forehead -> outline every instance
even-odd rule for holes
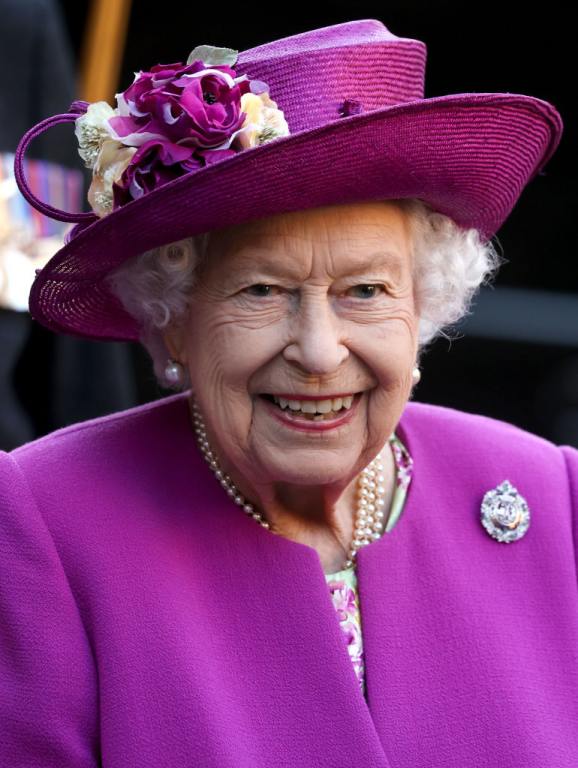
[[[333,271],[368,266],[388,266],[400,269],[408,264],[410,253],[410,234],[406,212],[388,201],[372,201],[352,205],[334,206],[280,214],[211,233],[210,250],[219,256],[219,262],[227,261],[227,269],[243,270],[273,265],[280,267],[314,266],[313,262],[324,262]]]

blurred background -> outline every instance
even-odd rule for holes
[[[157,386],[148,357],[138,344],[87,340],[54,334],[30,319],[26,309],[32,264],[43,264],[57,248],[63,231],[31,209],[15,189],[8,172],[18,140],[29,127],[47,116],[66,111],[73,99],[114,101],[115,92],[127,89],[137,71],[158,64],[185,60],[194,46],[205,43],[242,50],[277,38],[352,19],[379,18],[395,35],[423,40],[428,48],[425,97],[464,92],[508,92],[532,95],[551,102],[561,113],[565,128],[559,148],[543,172],[527,186],[506,223],[493,239],[498,251],[507,259],[492,287],[484,288],[452,341],[440,338],[423,358],[422,377],[413,399],[444,405],[509,421],[559,444],[578,445],[578,275],[573,225],[577,199],[571,181],[576,174],[575,40],[570,10],[549,2],[532,15],[525,4],[486,3],[475,5],[448,1],[402,0],[382,2],[293,2],[289,5],[254,4],[224,7],[154,3],[147,0],[0,0],[1,37],[0,102],[4,118],[0,130],[0,265],[0,448],[6,450],[65,425],[156,399],[169,394]],[[30,177],[41,191],[66,202],[70,210],[89,209],[84,201],[89,182],[78,153],[72,125],[57,126],[30,145]]]

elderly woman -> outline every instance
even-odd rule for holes
[[[159,382],[178,391],[155,402],[68,427],[0,455],[1,546],[0,765],[70,768],[313,766],[571,768],[578,754],[578,597],[574,540],[578,510],[578,449],[553,443],[499,420],[411,400],[426,344],[466,313],[475,292],[500,266],[490,238],[557,146],[563,125],[552,104],[518,94],[463,94],[423,99],[424,43],[394,36],[377,20],[361,20],[296,35],[242,53],[200,45],[185,64],[157,65],[117,96],[117,108],[82,103],[30,130],[20,144],[16,170],[21,192],[40,210],[77,223],[65,246],[37,276],[29,298],[33,317],[54,330],[94,338],[140,340],[150,353]],[[40,130],[61,120],[75,120],[81,155],[93,170],[92,215],[60,212],[32,197],[18,164],[28,142]]]

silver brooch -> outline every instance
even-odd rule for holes
[[[509,543],[523,537],[529,528],[530,522],[530,512],[526,501],[509,481],[505,480],[495,488],[485,493],[481,507],[481,522],[488,534],[500,542]]]

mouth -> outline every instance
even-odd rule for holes
[[[293,420],[297,420],[313,422],[329,422],[342,417],[354,409],[365,392],[361,391],[350,395],[321,399],[290,399],[266,393],[259,394],[259,397],[274,405],[283,415]]]

